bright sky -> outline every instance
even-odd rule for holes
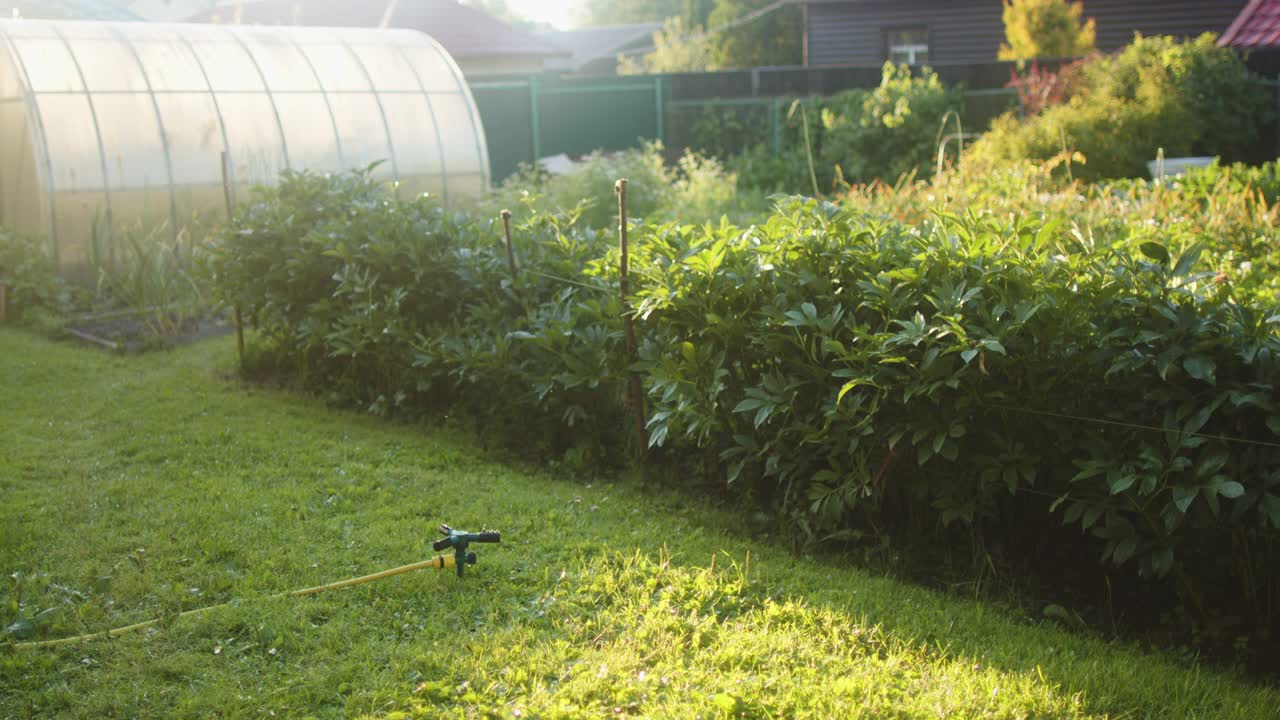
[[[573,25],[575,8],[577,4],[577,0],[507,0],[507,6],[514,13],[536,22],[547,22],[559,29],[570,29]]]

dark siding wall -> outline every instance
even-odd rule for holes
[[[809,65],[853,64],[858,65],[878,65],[884,62],[883,31],[890,28],[926,25],[930,31],[930,63],[983,62],[996,60],[996,49],[1003,38],[1000,3],[987,0],[937,0],[930,2],[914,2],[899,0],[877,0],[866,2],[832,3],[814,3],[809,6]]]
[[[890,28],[926,25],[930,31],[930,64],[994,62],[999,45],[1004,41],[1002,6],[999,0],[851,0],[844,2],[810,2],[808,11],[809,65],[878,65],[884,61],[883,31]],[[1128,43],[1136,30],[1148,35],[1196,35],[1206,31],[1223,32],[1248,0],[1084,0],[1084,15],[1096,19],[1099,48],[1109,52]]]
[[[1221,35],[1247,4],[1247,0],[1166,0],[1162,1],[1142,0],[1084,0],[1084,16],[1095,18],[1097,30],[1097,43],[1099,48],[1107,51],[1117,49],[1131,42],[1135,30],[1147,36],[1161,35],[1194,36],[1210,31]]]

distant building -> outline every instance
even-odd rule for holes
[[[211,9],[217,4],[216,0],[130,0],[126,2],[122,0],[116,0],[122,4],[127,4],[129,10],[147,20],[159,22],[179,22]]]
[[[1280,48],[1280,0],[1251,0],[1222,35],[1218,44],[1243,50],[1271,50]]]
[[[20,18],[37,19],[70,19],[120,21],[141,20],[139,16],[108,0],[0,0],[0,19]]]
[[[425,32],[439,42],[452,56],[466,75],[525,74],[541,72],[549,59],[570,57],[570,52],[532,34],[516,28],[477,9],[451,0],[376,0],[345,1],[329,0],[223,0],[210,10],[196,15],[191,21],[210,23],[339,27],[378,27],[405,28]]]
[[[591,27],[566,31],[551,31],[537,32],[537,36],[569,51],[570,56],[551,59],[546,62],[545,69],[584,75],[609,75],[616,74],[619,53],[637,48],[651,48],[653,44],[653,33],[663,28],[661,23],[652,22],[626,25]]]
[[[998,48],[1005,40],[1001,0],[804,0],[805,64],[812,66],[847,65],[878,65],[887,60],[916,64],[982,63],[996,60]],[[1224,33],[1249,0],[1083,0],[1084,16],[1096,19],[1098,49],[1113,51],[1128,44],[1136,31],[1146,35],[1196,36],[1205,32]]]

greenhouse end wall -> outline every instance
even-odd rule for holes
[[[392,182],[400,198],[431,192],[444,200],[483,193],[489,185],[487,148],[475,103],[456,63],[432,38],[412,30],[391,30],[0,20],[0,180],[0,225],[48,238],[50,252],[64,274],[85,276],[114,262],[133,238],[158,236],[173,242],[195,236],[225,217],[224,172],[235,202],[247,199],[253,186],[273,183],[284,169],[332,172],[370,167],[374,178]]]

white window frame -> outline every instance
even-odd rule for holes
[[[885,28],[886,60],[894,61],[895,56],[905,53],[907,57],[907,64],[912,65],[920,64],[918,61],[921,55],[927,58],[930,48],[928,40],[929,36],[929,30],[927,26]],[[902,35],[922,31],[925,37],[925,42],[906,43],[894,44],[895,35]]]

